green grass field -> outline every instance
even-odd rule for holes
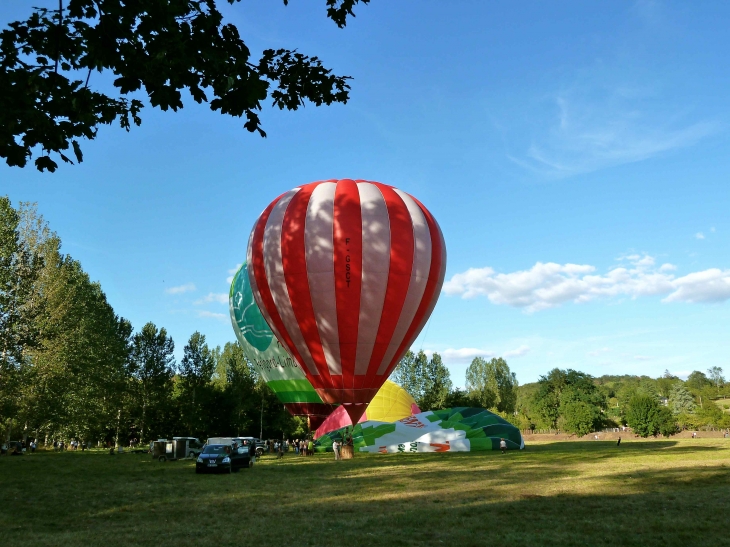
[[[146,455],[127,454],[111,456],[104,452],[46,453],[0,458],[0,528],[4,545],[102,545],[106,546],[171,545],[183,547],[195,545],[299,546],[312,545],[481,545],[643,545],[730,545],[730,438],[636,442],[572,442],[531,444],[523,452],[458,454],[356,455],[355,460],[335,462],[330,454],[305,458],[288,454],[282,462],[266,456],[252,469],[229,475],[195,475],[192,461],[158,463]]]

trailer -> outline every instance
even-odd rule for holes
[[[152,457],[161,462],[168,461],[172,461],[185,458],[196,458],[200,453],[203,447],[202,443],[197,438],[187,437],[175,437],[171,440],[161,439],[152,442]]]

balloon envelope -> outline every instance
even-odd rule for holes
[[[276,338],[264,319],[252,295],[246,264],[243,264],[234,276],[229,293],[229,308],[233,329],[246,358],[289,411],[294,415],[306,415],[324,418],[334,409],[333,405],[323,403],[300,367]],[[314,419],[315,424],[322,421]]]
[[[446,251],[440,228],[430,212],[415,198],[393,187],[370,181],[344,179],[311,183],[282,194],[265,209],[254,225],[248,247],[249,278],[254,297],[270,327],[300,365],[324,403],[343,403],[355,422],[422,329],[436,303],[443,281],[446,262]]]

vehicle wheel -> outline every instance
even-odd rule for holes
[[[166,457],[163,455],[164,456],[159,456],[158,459],[159,462],[164,462],[166,461]]]

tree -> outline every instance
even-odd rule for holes
[[[171,380],[174,373],[175,360],[173,355],[174,345],[172,338],[168,336],[165,328],[157,329],[153,322],[148,322],[141,330],[133,336],[130,357],[130,372],[134,381],[134,387],[133,391],[139,411],[139,432],[141,441],[146,440],[145,433],[150,429],[154,430],[159,428],[160,416],[168,402],[171,391]],[[149,422],[153,424],[152,428],[148,427]]]
[[[494,358],[489,361],[477,356],[468,367],[466,373],[466,388],[471,398],[484,408],[495,408],[502,412],[512,413],[515,409],[517,398],[517,385],[516,375],[510,371],[508,364],[501,358]]]
[[[444,402],[444,408],[467,407],[475,406],[476,405],[466,391],[461,389],[457,387],[457,388],[450,391],[446,398]]]
[[[636,394],[630,401],[626,417],[628,425],[638,434],[643,437],[647,437],[653,435],[661,434],[668,436],[676,431],[676,427],[673,415],[669,409],[661,405],[651,396],[644,394]]]
[[[417,401],[422,397],[424,390],[424,380],[428,359],[425,353],[422,350],[415,354],[410,350],[408,350],[391,374],[391,380],[402,387],[405,390]]]
[[[25,368],[27,363],[26,353],[36,340],[31,302],[32,285],[37,277],[39,262],[21,238],[20,231],[21,215],[11,204],[7,197],[0,197],[0,424],[7,426],[9,437],[12,420],[17,417],[22,398],[21,394]]]
[[[183,412],[183,419],[191,436],[195,432],[203,432],[208,417],[204,415],[205,403],[209,402],[211,378],[215,369],[215,363],[212,353],[206,343],[205,336],[196,331],[191,336],[184,349],[184,354],[179,366],[180,388],[179,398]]]
[[[532,406],[542,422],[551,427],[558,427],[558,421],[568,404],[578,402],[586,403],[594,408],[594,419],[592,427],[595,429],[601,426],[601,413],[606,407],[606,400],[605,396],[594,382],[590,375],[570,369],[564,370],[555,368],[546,375],[539,378],[537,391],[533,395]]]
[[[668,398],[672,389],[673,385],[680,379],[673,375],[667,370],[665,370],[664,375],[656,380],[657,389],[659,393],[662,397]]]
[[[219,369],[225,373],[226,384],[224,389],[230,410],[231,427],[239,434],[243,434],[254,427],[258,413],[260,397],[256,394],[257,376],[254,367],[245,359],[242,348],[237,342],[225,344],[219,360]]]
[[[669,395],[669,399],[672,411],[675,414],[688,414],[694,412],[696,405],[693,396],[685,386],[680,382],[678,382],[673,385]]]
[[[348,77],[335,75],[316,58],[283,48],[264,50],[259,60],[254,59],[235,26],[224,22],[214,0],[151,0],[144,2],[122,2],[112,0],[59,0],[59,9],[36,8],[28,20],[11,23],[0,35],[0,154],[10,166],[25,166],[35,149],[42,151],[35,161],[36,169],[54,171],[58,167],[51,154],[67,163],[83,160],[79,139],[95,139],[100,125],[118,122],[126,130],[141,123],[142,101],[136,98],[142,90],[153,107],[176,110],[183,107],[181,90],[187,91],[197,103],[209,102],[211,110],[246,119],[244,129],[265,136],[258,114],[267,96],[278,109],[296,110],[307,100],[317,105],[348,102],[349,93]],[[357,3],[367,4],[370,0],[326,0],[327,16],[342,29]],[[93,89],[92,72],[113,73],[115,94]]]
[[[705,374],[699,371],[693,371],[688,377],[685,383],[686,387],[690,389],[697,390],[701,390],[705,387],[711,385],[711,381],[707,377]]]
[[[559,422],[560,427],[566,431],[577,435],[582,436],[594,431],[594,426],[596,422],[597,415],[596,407],[587,403],[580,401],[573,401],[563,405]],[[600,416],[598,418],[600,422]]]
[[[434,353],[430,360],[422,350],[415,354],[409,349],[391,374],[391,379],[406,390],[416,401],[421,410],[441,409],[445,407],[447,397],[452,387],[449,372],[438,353]]]
[[[432,357],[428,360],[425,372],[423,392],[417,402],[418,405],[421,410],[435,410],[445,408],[447,398],[452,387],[449,371],[443,363],[441,357],[438,353],[433,353]]]
[[[717,388],[718,394],[719,394],[720,389],[724,384],[723,368],[716,366],[714,366],[707,370],[709,379],[713,385]]]
[[[127,363],[131,325],[114,313],[98,283],[93,283],[78,262],[60,252],[60,239],[52,232],[32,204],[21,203],[16,216],[18,221],[16,229],[20,253],[31,258],[33,275],[24,276],[27,286],[23,289],[24,301],[19,314],[26,335],[16,348],[22,357],[15,365],[17,381],[12,394],[16,401],[11,418],[22,422],[26,433],[33,430],[87,439],[104,435],[117,426],[123,410],[127,387]],[[8,335],[8,329],[3,329],[3,334]]]

